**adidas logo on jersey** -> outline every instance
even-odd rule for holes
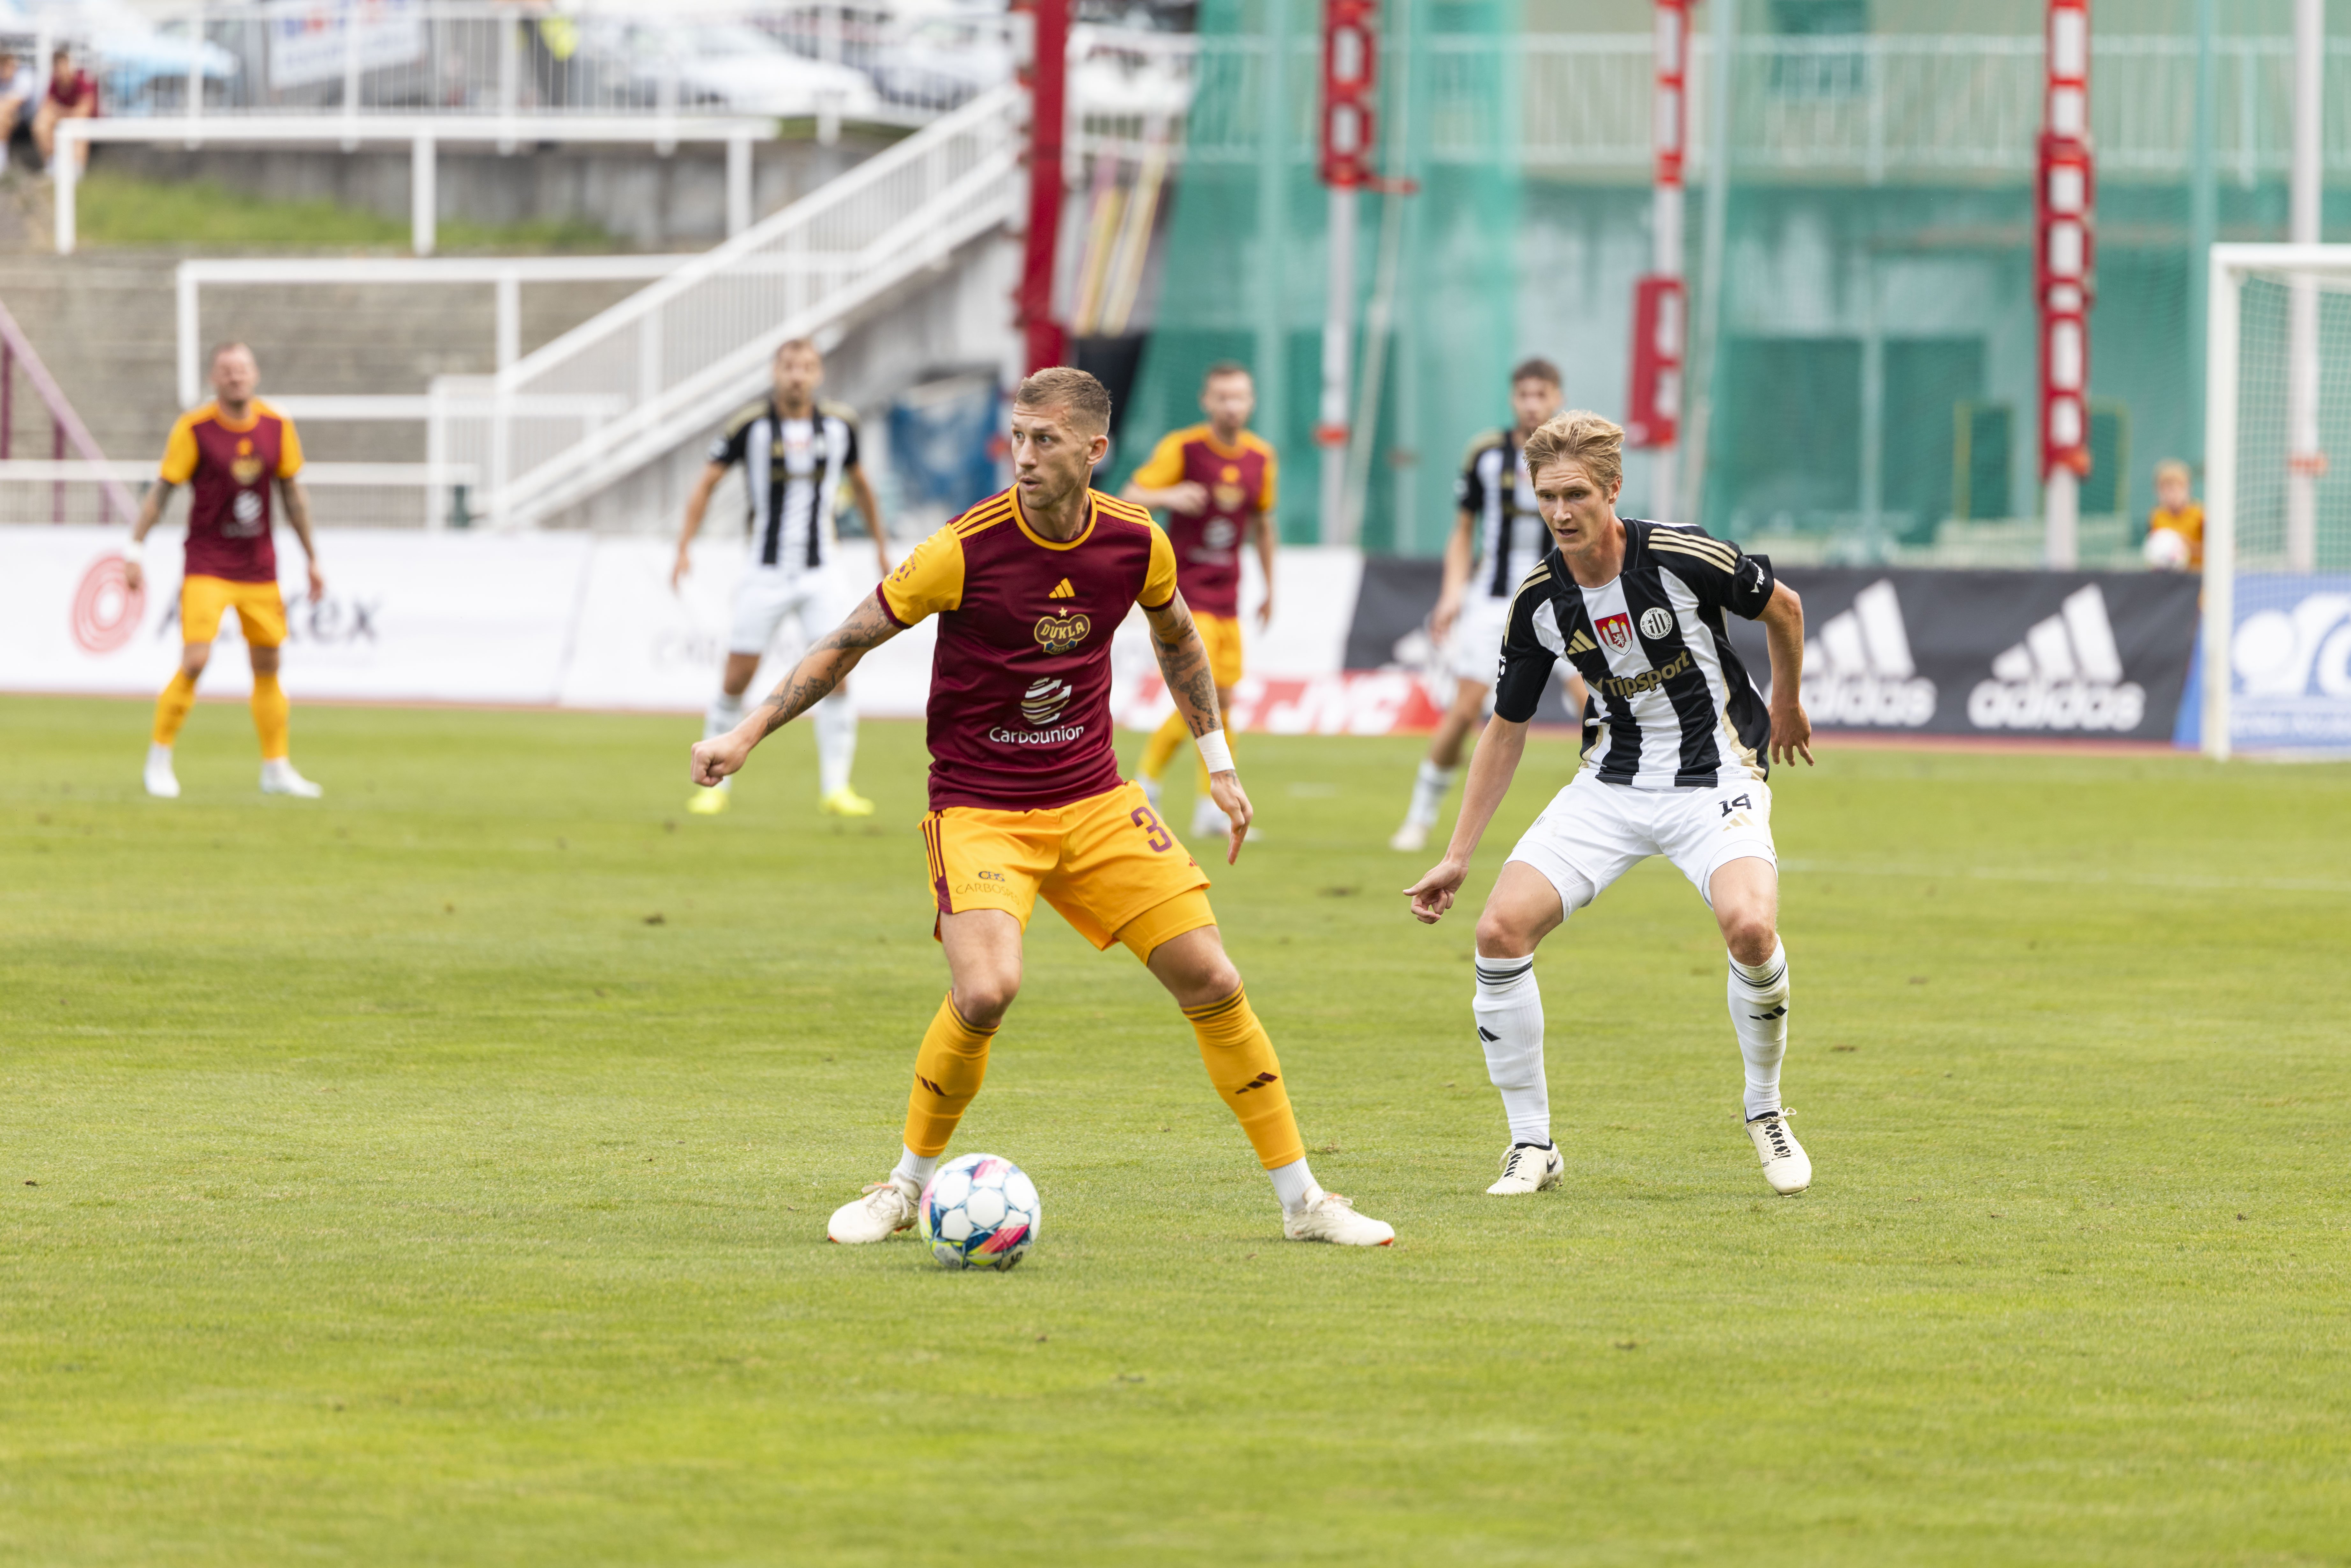
[[[2095,582],[2065,597],[2058,613],[2033,624],[2020,642],[1993,659],[1991,678],[1978,683],[1970,693],[1967,709],[1970,722],[1979,729],[2135,730],[2146,716],[2144,688],[2126,680],[2105,602]]]
[[[1802,697],[1814,723],[1841,727],[1920,727],[1931,720],[1938,702],[1935,683],[1917,674],[1897,593],[1891,580],[1883,579],[1860,591],[1850,608],[1828,619],[1805,648]]]
[[[1064,578],[1048,593],[1049,600],[1071,599],[1075,597],[1074,590],[1069,580]]]

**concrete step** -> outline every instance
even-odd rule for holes
[[[441,373],[487,373],[495,369],[495,300],[489,285],[208,287],[203,293],[201,325],[204,345],[237,339],[251,344],[263,372],[263,394],[419,394]],[[109,457],[157,456],[177,414],[175,255],[114,254],[86,256],[0,256],[0,294]],[[522,291],[521,346],[527,353],[643,286],[618,281],[527,285]],[[317,423],[302,429],[306,454],[318,461],[421,462],[425,442],[422,423]],[[46,456],[49,436],[47,417],[19,383],[15,452]]]

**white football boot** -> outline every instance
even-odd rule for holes
[[[150,796],[164,799],[178,799],[182,791],[173,768],[173,749],[171,746],[152,744],[144,767],[143,779],[145,790]]]
[[[259,786],[262,793],[312,799],[319,798],[323,794],[322,787],[300,775],[287,758],[263,761]]]
[[[1144,776],[1136,780],[1145,796],[1146,800],[1155,812],[1164,811],[1163,786],[1160,780]]]
[[[1229,834],[1230,819],[1210,796],[1204,794],[1196,799],[1189,835],[1196,840],[1204,840],[1212,835],[1225,836]]]
[[[1356,1213],[1349,1198],[1325,1191],[1301,1209],[1284,1212],[1284,1232],[1287,1239],[1297,1241],[1313,1241],[1353,1246],[1386,1246],[1392,1244],[1395,1235],[1391,1226]]]
[[[862,1197],[835,1209],[828,1224],[828,1239],[835,1243],[853,1245],[879,1242],[914,1226],[921,1188],[910,1179],[893,1172],[887,1180],[865,1186]]]
[[[1523,1196],[1560,1186],[1563,1177],[1564,1166],[1563,1154],[1554,1145],[1540,1146],[1525,1144],[1513,1144],[1502,1158],[1499,1178],[1485,1191],[1490,1196]]]
[[[1786,1196],[1801,1193],[1809,1186],[1813,1173],[1810,1158],[1785,1122],[1789,1112],[1782,1108],[1748,1120],[1746,1125],[1761,1164],[1764,1178],[1776,1193]]]
[[[1407,819],[1389,840],[1389,847],[1394,851],[1406,852],[1419,852],[1425,849],[1434,824]]]

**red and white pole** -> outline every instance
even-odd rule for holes
[[[2040,138],[2035,200],[2036,225],[2035,286],[2041,316],[2041,474],[2044,486],[2045,564],[2072,569],[2079,559],[2079,481],[2091,466],[2087,392],[2089,353],[2087,315],[2094,298],[2095,173],[2088,115],[2089,0],[2048,0],[2043,131]]]
[[[1653,452],[1648,511],[1656,517],[1671,519],[1676,514],[1676,467],[1687,317],[1682,265],[1688,23],[1688,0],[1656,0],[1653,104],[1653,258],[1651,270],[1635,283],[1630,386],[1625,424],[1628,444]]]
[[[1063,154],[1070,0],[1015,0],[1013,15],[1029,20],[1019,77],[1029,94],[1028,157],[1029,188],[1021,277],[1016,298],[1026,371],[1062,363],[1067,350],[1066,332],[1053,316],[1059,234],[1063,201]]]
[[[1370,162],[1374,143],[1377,44],[1375,0],[1324,0],[1320,174],[1329,190],[1327,300],[1322,358],[1322,384],[1315,438],[1320,447],[1320,534],[1324,544],[1351,543],[1351,513],[1345,499],[1355,287],[1354,256],[1359,192],[1376,179]]]

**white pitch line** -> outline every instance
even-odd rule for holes
[[[2324,879],[2208,876],[2181,873],[2117,873],[2095,871],[2077,872],[2032,868],[1954,867],[1929,868],[1902,865],[1869,864],[1784,858],[1778,862],[1783,870],[1809,873],[1924,879],[1959,876],[1974,880],[2092,884],[2117,884],[2201,890],[2244,890],[2351,894],[2351,882]]]

